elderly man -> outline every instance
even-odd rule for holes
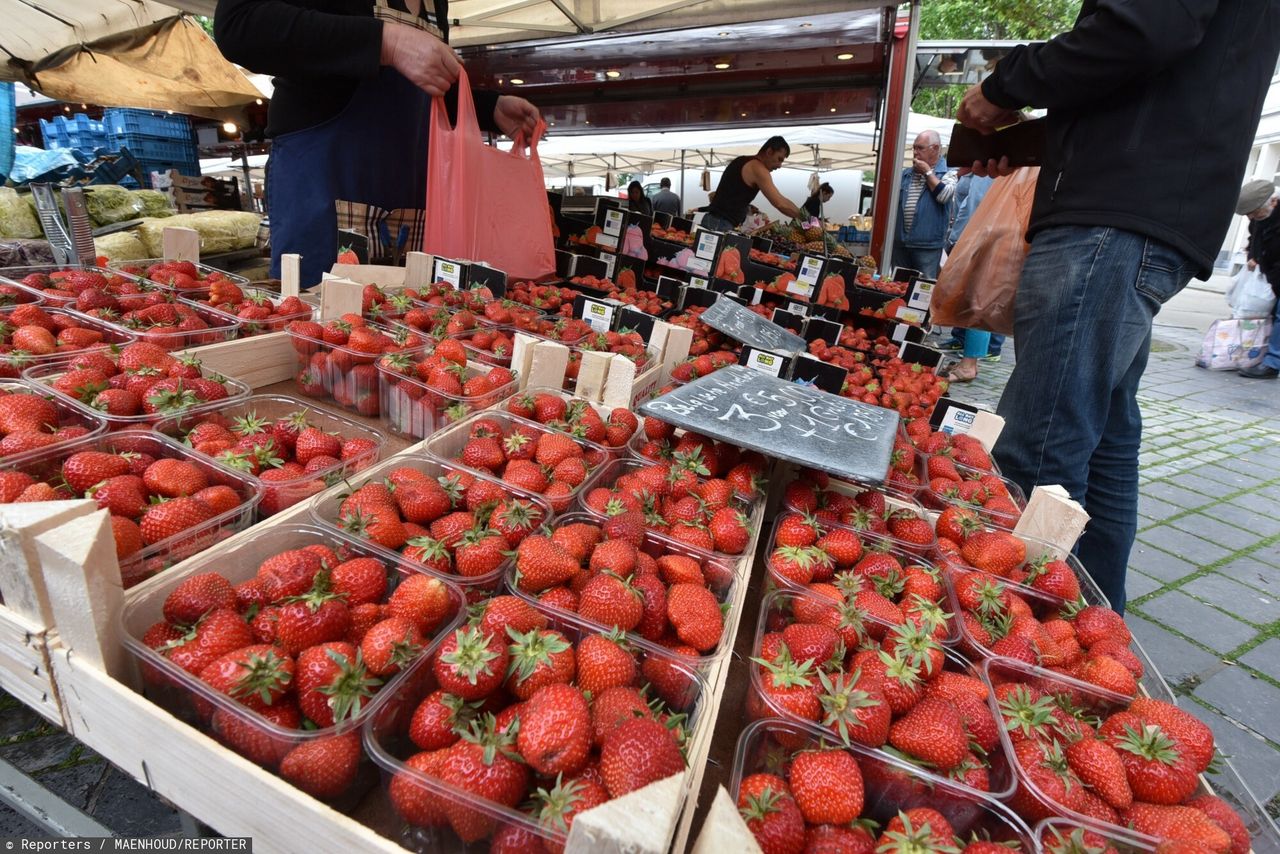
[[[1275,194],[1275,187],[1271,181],[1259,179],[1247,182],[1242,189],[1235,213],[1248,217],[1250,222],[1248,228],[1249,240],[1246,250],[1248,266],[1250,270],[1260,267],[1273,291],[1280,297],[1280,211]],[[1245,378],[1273,379],[1280,375],[1280,314],[1274,320],[1267,353],[1260,364],[1240,369],[1238,373]],[[1280,299],[1276,305],[1276,311],[1280,313]]]
[[[653,196],[651,202],[655,213],[665,213],[677,217],[681,215],[681,198],[671,190],[671,180],[665,177],[660,180],[660,191]]]
[[[955,191],[957,174],[949,171],[946,161],[941,155],[940,137],[935,131],[927,130],[918,135],[913,145],[913,166],[902,171],[898,218],[892,259],[894,266],[919,270],[927,279],[937,279],[945,240],[954,211],[952,203]]]

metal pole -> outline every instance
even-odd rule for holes
[[[247,200],[249,206],[245,209],[252,211],[257,210],[257,205],[254,193],[250,167],[247,158],[247,146],[242,144],[240,153],[241,155],[241,162],[245,183],[245,191],[246,196],[242,201],[243,208],[243,202]]]
[[[685,150],[682,148],[680,163],[680,194],[681,204],[685,210],[689,210],[685,193]],[[683,210],[681,214],[683,217]]]
[[[905,33],[896,32],[891,42],[887,90],[882,116],[881,144],[877,159],[873,206],[873,231],[869,253],[878,261],[882,273],[890,270],[899,199],[899,177],[904,158],[905,142],[913,86],[916,44],[918,39],[920,7],[919,0],[910,3],[909,16]]]

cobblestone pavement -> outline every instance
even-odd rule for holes
[[[1164,677],[1213,729],[1220,746],[1273,816],[1280,815],[1280,511],[1280,382],[1244,380],[1230,373],[1205,371],[1192,366],[1201,335],[1194,329],[1157,325],[1150,363],[1139,394],[1145,425],[1141,459],[1140,531],[1131,557],[1128,583],[1130,626]],[[167,834],[178,830],[179,815],[142,787],[13,700],[0,694],[0,755],[121,835]],[[956,397],[994,408],[1014,362],[1011,344],[1002,363],[982,363],[979,380],[956,390]],[[27,819],[0,805],[0,836],[39,833]]]

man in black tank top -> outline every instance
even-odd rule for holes
[[[767,140],[755,156],[742,156],[734,159],[723,173],[708,211],[700,224],[706,229],[727,232],[741,225],[746,218],[749,206],[761,191],[766,199],[785,216],[796,218],[801,216],[801,209],[783,196],[772,181],[771,173],[780,167],[790,153],[790,147],[782,137],[776,136]]]

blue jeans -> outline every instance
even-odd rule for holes
[[[715,213],[707,211],[700,222],[700,226],[708,230],[725,233],[733,232],[735,227],[730,221]]]
[[[963,349],[962,354],[964,358],[982,358],[986,356],[993,337],[992,333],[975,329],[965,329],[963,333],[962,345]]]
[[[1001,334],[993,333],[986,333],[989,343],[986,350],[980,353],[976,353],[976,345],[972,348],[966,345],[966,341],[970,340],[968,336],[972,334],[975,330],[958,327],[953,327],[951,331],[951,339],[957,347],[966,349],[963,356],[980,358],[987,355],[1000,355],[1006,336]],[[975,349],[976,356],[970,354],[969,349]]]
[[[892,266],[897,267],[902,267],[919,270],[925,279],[936,280],[938,276],[941,262],[942,247],[926,248],[911,248],[895,245],[892,255]]]
[[[1268,351],[1262,361],[1262,365],[1280,371],[1280,300],[1277,301],[1273,314],[1273,327],[1270,335]]]
[[[1138,467],[1142,422],[1135,395],[1149,355],[1152,321],[1162,304],[1182,290],[1194,272],[1193,263],[1169,245],[1114,227],[1060,226],[1037,233],[1024,265],[1015,304],[1015,336],[1019,343],[1018,359],[997,409],[1007,422],[994,451],[1002,472],[1029,493],[1035,485],[1061,484],[1091,517],[1075,553],[1117,612],[1124,612],[1127,563],[1137,527]]]

